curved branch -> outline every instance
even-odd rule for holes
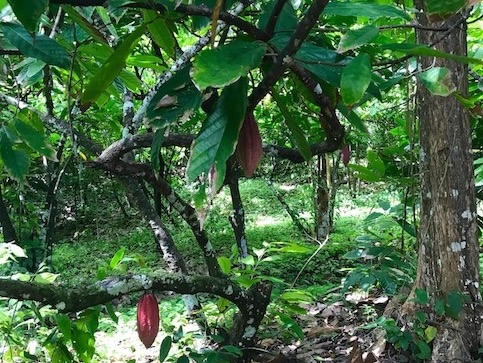
[[[37,283],[32,281],[27,282],[5,278],[0,278],[0,296],[15,299],[36,301],[44,305],[50,305],[62,312],[77,312],[92,306],[104,304],[124,295],[147,290],[156,292],[171,291],[182,294],[210,293],[225,298],[236,305],[242,313],[246,313],[248,304],[253,297],[251,292],[242,288],[229,280],[210,276],[196,275],[191,276],[177,273],[164,272],[152,276],[144,275],[129,275],[118,277],[111,277],[91,285],[79,284],[74,287],[76,288]]]

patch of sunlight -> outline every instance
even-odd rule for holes
[[[256,226],[259,227],[267,226],[276,225],[280,223],[280,218],[275,218],[271,216],[263,215],[262,215],[258,217],[255,223]]]
[[[294,185],[290,185],[282,184],[278,187],[281,189],[285,191],[290,191],[296,188],[296,186]]]
[[[313,216],[311,212],[307,211],[302,211],[304,212],[299,213],[299,216],[303,219],[310,220]]]

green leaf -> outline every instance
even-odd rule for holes
[[[196,88],[191,80],[189,72],[191,72],[188,65],[175,74],[158,89],[152,99],[147,108],[145,118],[147,123],[156,129],[164,128],[169,125],[180,120],[186,119],[193,111],[199,108],[202,98],[200,91]]]
[[[341,101],[337,106],[337,108],[341,113],[351,124],[353,126],[364,133],[368,133],[368,130],[366,126],[361,118],[354,110],[349,110]]]
[[[119,319],[114,310],[112,303],[106,303],[105,306],[109,316],[113,322],[117,324],[119,320]]]
[[[163,340],[160,346],[159,359],[160,363],[163,363],[168,356],[170,350],[172,345],[172,337],[170,336],[166,336]]]
[[[252,266],[256,265],[255,264],[255,260],[253,256],[251,255],[249,255],[245,257],[240,259],[240,262],[245,265]]]
[[[361,53],[348,64],[343,71],[341,79],[341,94],[344,104],[350,106],[355,104],[361,100],[371,81],[371,66],[370,55],[363,53]]]
[[[419,74],[419,78],[424,85],[432,94],[440,96],[447,96],[452,94],[457,89],[451,78],[452,72],[448,69],[444,67],[434,67],[430,69]]]
[[[17,18],[29,32],[34,32],[37,30],[37,24],[41,16],[46,10],[49,4],[49,0],[8,0],[9,3],[14,13]]]
[[[448,294],[446,307],[445,311],[448,316],[458,320],[459,316],[459,315],[463,307],[464,299],[463,294],[457,291],[453,291]]]
[[[20,182],[24,181],[30,166],[31,161],[29,156],[24,150],[15,148],[13,143],[8,136],[9,132],[6,127],[0,128],[0,157],[3,162],[4,167],[12,178]]]
[[[293,31],[296,27],[298,22],[295,10],[292,4],[286,2],[281,11],[278,17],[274,30],[275,33],[280,32],[286,32]],[[276,0],[272,0],[265,6],[261,7],[262,12],[259,18],[258,28],[265,29],[272,13]]]
[[[148,29],[157,45],[164,50],[169,57],[173,58],[175,55],[175,50],[176,42],[172,32],[166,24],[166,20],[160,17],[157,11],[153,10],[143,9],[143,14],[144,20],[147,24]]]
[[[19,137],[34,151],[51,159],[52,160],[56,161],[56,156],[54,151],[51,146],[47,144],[45,137],[44,131],[36,129],[31,123],[26,123],[29,121],[27,118],[26,122],[18,118],[14,118],[13,125]]]
[[[431,48],[429,46],[423,45],[403,43],[399,43],[395,44],[380,44],[378,48],[391,50],[413,55],[418,56],[424,56],[441,58],[453,60],[468,64],[472,63],[477,64],[483,65],[483,59],[474,58],[457,55],[448,53]]]
[[[452,14],[456,13],[467,6],[468,0],[424,0],[425,7],[425,11],[430,15],[437,15],[442,18],[444,18]]]
[[[437,328],[433,326],[429,326],[425,329],[424,333],[425,333],[426,342],[429,343],[436,337],[437,333]]]
[[[151,164],[153,168],[154,171],[158,174],[160,170],[161,165],[160,164],[160,153],[163,141],[164,141],[165,137],[165,129],[160,129],[155,131],[151,147]]]
[[[71,63],[70,56],[66,50],[54,40],[43,34],[36,34],[35,37],[28,33],[24,27],[18,24],[8,23],[1,23],[0,28],[3,32],[6,39],[20,51],[23,55],[42,60],[46,63],[66,69],[69,69]]]
[[[247,103],[247,92],[248,84],[246,78],[242,78],[237,82],[225,87],[213,111],[203,125],[200,133],[194,143],[188,164],[187,170],[188,180],[193,181],[199,176],[208,173],[213,164],[215,164],[216,173],[214,187],[217,191],[223,183],[226,171],[226,162],[235,150],[239,132],[243,122]]]
[[[372,150],[369,149],[367,152],[368,168],[372,170],[381,175],[385,175],[385,165],[384,163],[377,153]]]
[[[426,342],[422,340],[418,340],[417,342],[417,346],[419,350],[419,353],[416,354],[417,357],[424,360],[430,358],[431,356],[431,349]]]
[[[295,333],[295,334],[299,339],[303,340],[305,336],[303,331],[300,325],[288,315],[286,314],[279,314],[279,317],[282,322],[284,327],[289,330],[290,330]]]
[[[177,363],[189,363],[189,358],[185,355],[180,356],[177,360]]]
[[[55,315],[55,319],[60,331],[64,336],[66,340],[70,340],[71,336],[71,322],[69,317],[65,314],[60,314],[60,313]]]
[[[349,50],[355,49],[363,45],[369,43],[373,39],[379,34],[379,29],[372,25],[371,25],[358,29],[350,30],[342,36],[337,49],[338,53],[343,53]]]
[[[110,261],[109,266],[111,269],[115,269],[119,264],[122,259],[124,258],[126,249],[127,248],[123,247],[117,251]]]
[[[441,299],[436,299],[435,303],[435,307],[434,307],[436,315],[441,316],[443,316],[445,313],[445,302]]]
[[[297,122],[288,109],[285,103],[276,91],[272,89],[272,96],[276,102],[283,116],[286,125],[291,133],[296,146],[303,158],[307,161],[312,158],[312,153],[310,149],[310,146],[305,136],[303,131]]]
[[[352,170],[356,171],[356,177],[362,180],[369,182],[376,182],[381,180],[381,175],[364,166],[360,165],[352,164],[348,164],[348,168],[352,169]]]
[[[109,57],[106,61],[92,78],[81,96],[81,110],[84,111],[88,109],[92,103],[96,102],[101,95],[114,80],[121,71],[125,65],[127,57],[131,54],[134,48],[143,34],[145,29],[145,24],[142,24],[125,38],[119,46]]]
[[[409,21],[411,18],[407,13],[394,6],[382,4],[361,2],[354,3],[349,1],[344,2],[330,1],[324,9],[323,14],[326,15],[351,16],[358,17],[365,17],[373,19],[379,19],[380,17],[397,18],[401,18]]]
[[[228,257],[220,256],[222,257],[218,257],[217,260],[222,272],[227,275],[230,274],[232,265],[230,259],[226,258]]]
[[[97,41],[101,43],[108,44],[108,41],[104,37],[102,33],[92,24],[88,21],[71,6],[69,5],[62,5],[62,8],[74,22],[75,22],[88,34]]]
[[[204,89],[208,87],[213,87],[217,88],[232,84],[245,75],[252,69],[257,67],[261,62],[262,58],[266,51],[266,44],[259,42],[249,42],[237,40],[228,44],[220,46],[216,48],[202,51],[196,58],[193,64],[193,80],[199,89]]]

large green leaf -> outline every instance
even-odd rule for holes
[[[119,46],[109,57],[90,81],[81,97],[81,104],[80,108],[84,111],[89,108],[91,104],[97,101],[100,96],[113,81],[121,71],[125,65],[127,57],[130,55],[144,32],[145,28],[145,24],[142,24],[126,37]]]
[[[20,51],[24,55],[44,61],[45,63],[67,69],[70,67],[70,57],[66,49],[61,46],[54,40],[42,34],[36,34],[34,38],[24,27],[19,24],[7,23],[1,23],[0,28],[3,32],[6,39]]]
[[[483,59],[462,56],[448,53],[431,48],[425,45],[396,43],[398,44],[380,44],[378,48],[391,50],[401,52],[407,54],[419,56],[425,56],[441,58],[449,59],[457,61],[468,64],[472,64],[471,63],[483,65]]]
[[[202,97],[201,93],[194,85],[191,80],[189,71],[191,67],[187,66],[179,71],[159,88],[149,104],[147,108],[145,117],[148,123],[157,129],[164,128],[170,124],[175,122],[184,116],[186,117],[200,106]]]
[[[94,39],[101,43],[108,44],[108,42],[95,26],[88,21],[71,6],[69,5],[63,5],[62,8],[68,15],[73,20],[85,31]]]
[[[29,121],[31,120],[25,119],[15,118],[13,121],[13,125],[20,139],[34,151],[51,159],[56,161],[56,156],[54,151],[51,146],[47,144],[43,130],[37,130]]]
[[[467,6],[468,0],[424,0],[425,10],[430,16],[435,15],[442,18],[446,17],[449,15],[456,13],[460,10]]]
[[[18,20],[22,23],[27,30],[34,33],[37,29],[37,25],[41,15],[45,12],[49,3],[49,0],[8,0],[9,3]]]
[[[411,20],[411,17],[405,12],[395,6],[382,4],[361,2],[353,3],[355,2],[344,2],[330,1],[324,9],[323,14],[326,15],[331,15],[363,17],[367,17],[373,19],[377,19],[382,17],[395,18],[401,18],[407,20]]]
[[[279,15],[274,29],[275,33],[280,32],[286,32],[293,31],[296,27],[298,22],[295,10],[293,6],[288,2],[286,2],[281,11]],[[266,6],[262,6],[262,12],[259,18],[258,28],[265,29],[272,13],[273,8],[277,0],[273,0]]]
[[[241,78],[237,82],[225,87],[213,111],[205,122],[200,133],[195,140],[188,165],[187,169],[187,174],[190,181],[194,181],[198,176],[208,173],[213,164],[215,164],[216,173],[215,180],[215,189],[217,189],[222,185],[226,171],[226,162],[235,150],[239,132],[243,122],[247,103],[247,92],[248,84],[246,78]]]
[[[358,29],[350,30],[342,36],[337,49],[338,53],[343,53],[350,50],[360,47],[362,45],[366,44],[376,37],[379,33],[379,29],[372,25],[371,25]]]
[[[20,182],[25,180],[30,164],[30,158],[27,152],[21,149],[16,148],[9,136],[13,132],[6,129],[6,127],[2,127],[0,130],[0,157],[3,164],[9,175],[14,179]]]
[[[337,106],[337,108],[341,113],[354,127],[363,132],[366,133],[368,132],[367,128],[360,116],[355,112],[353,110],[349,110],[343,103],[339,102]]]
[[[217,88],[234,83],[241,77],[245,76],[249,71],[259,65],[266,50],[266,45],[261,42],[249,42],[237,40],[214,49],[203,50],[196,58],[194,62],[193,80],[200,89],[204,89],[208,87],[213,87]]]
[[[152,36],[154,40],[166,53],[170,57],[175,57],[175,50],[176,42],[172,32],[168,27],[166,23],[166,20],[160,17],[157,11],[153,10],[143,9],[143,13],[144,19],[147,24],[148,29]]]
[[[360,101],[368,87],[371,80],[371,68],[370,55],[363,53],[361,53],[346,66],[342,74],[340,88],[341,86],[341,94],[344,104],[349,105],[353,105]]]
[[[305,136],[303,131],[295,119],[291,114],[287,107],[279,95],[273,89],[272,96],[276,102],[284,118],[286,124],[293,137],[295,143],[299,151],[304,159],[308,161],[312,158],[312,153],[310,149],[310,146]]]
[[[453,93],[457,89],[451,78],[452,73],[449,69],[442,67],[434,67],[419,74],[419,78],[424,85],[432,94],[440,96],[448,96]]]

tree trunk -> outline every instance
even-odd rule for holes
[[[406,313],[422,309],[412,301],[416,287],[428,292],[429,300],[427,307],[430,320],[437,322],[438,333],[433,343],[431,362],[469,361],[471,354],[478,349],[481,338],[481,323],[479,311],[481,307],[481,296],[479,292],[478,245],[476,230],[476,214],[470,120],[467,112],[454,96],[444,97],[433,95],[420,83],[417,90],[417,110],[420,126],[421,220],[417,275],[413,291],[403,307]],[[452,32],[444,33],[435,31],[417,30],[418,43],[430,45],[436,43],[434,48],[451,54],[465,55],[467,50],[466,39],[466,24],[459,13],[444,21],[430,23],[424,14],[420,12],[419,21],[422,25],[434,27],[451,28]],[[420,62],[423,71],[435,65],[449,68],[452,73],[452,80],[458,90],[464,97],[467,93],[467,69],[464,64],[442,59],[422,58]],[[448,296],[456,294],[464,296],[465,302],[456,319],[447,316],[441,317],[434,312],[436,300],[447,301]],[[422,9],[422,0],[417,0],[417,8]]]

